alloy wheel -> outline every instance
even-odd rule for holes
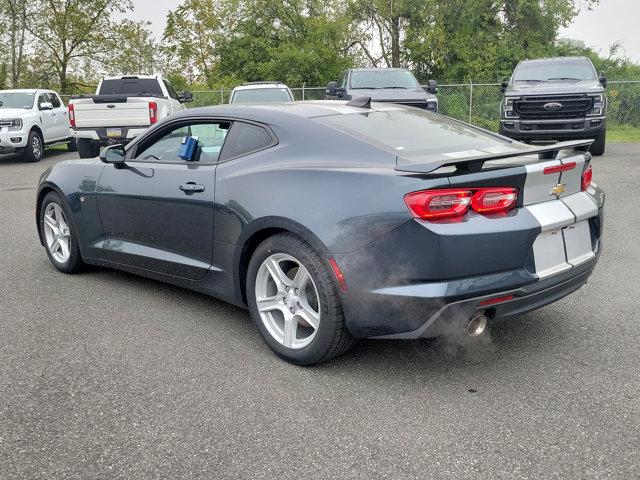
[[[258,270],[255,287],[255,297],[260,317],[269,334],[279,343],[287,348],[296,349],[304,348],[314,340],[320,324],[320,301],[316,286],[309,272],[300,261],[289,255],[281,253],[271,255],[263,261]]]
[[[59,263],[66,263],[70,257],[70,231],[66,217],[61,207],[56,203],[49,203],[44,212],[43,223],[46,245],[47,248],[52,257]]]
[[[34,135],[32,141],[32,149],[33,157],[36,159],[40,159],[42,155],[42,144],[39,136],[38,135]]]

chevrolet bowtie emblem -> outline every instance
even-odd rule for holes
[[[564,184],[557,184],[556,186],[551,189],[550,195],[554,195],[558,196],[565,192],[566,190],[566,185]]]

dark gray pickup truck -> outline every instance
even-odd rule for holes
[[[553,140],[596,139],[589,150],[594,155],[601,155],[605,153],[607,100],[604,91],[607,81],[603,73],[598,76],[591,61],[584,57],[564,57],[522,61],[516,67],[510,79],[503,82],[501,87],[504,97],[501,106],[500,134],[524,142]]]
[[[438,101],[435,95],[437,91],[437,83],[431,79],[426,89],[422,88],[413,74],[408,70],[396,68],[361,68],[347,70],[342,73],[337,81],[329,82],[326,89],[326,99],[350,100],[356,96],[370,97],[372,101],[394,103],[420,108],[425,110],[438,111]]]

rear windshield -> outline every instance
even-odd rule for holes
[[[506,145],[498,137],[447,118],[417,109],[407,109],[382,112],[376,112],[357,114],[336,115],[317,118],[314,120],[360,138],[370,143],[379,145],[394,151],[399,155],[405,156],[454,152],[460,152],[471,149],[496,147]]]
[[[164,96],[158,81],[157,79],[122,78],[124,79],[113,79],[103,80],[102,84],[98,93],[101,95],[131,95],[152,96],[156,96],[160,97]]]
[[[257,89],[236,90],[233,95],[231,103],[270,103],[290,102],[294,101],[286,88],[255,88]]]
[[[15,92],[0,92],[0,108],[7,108],[30,109],[33,107],[35,94],[33,93]]]
[[[352,71],[350,79],[350,89],[380,89],[391,88],[410,89],[419,88],[420,85],[411,72],[402,70],[390,70],[378,69],[380,70]]]
[[[547,61],[543,62],[537,61],[525,62],[519,65],[514,72],[513,79],[514,82],[530,82],[553,81],[570,81],[591,80],[596,78],[595,71],[591,63],[585,59],[577,59],[573,60],[569,60]]]

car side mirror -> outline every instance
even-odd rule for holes
[[[500,86],[500,89],[503,94],[505,93],[507,89],[509,84],[509,80],[507,79],[503,79]]]
[[[434,80],[429,80],[428,82],[427,91],[430,93],[435,95],[438,91],[438,86],[436,81]]]
[[[182,103],[188,103],[193,102],[193,96],[192,92],[188,91],[184,91],[179,97],[179,101]]]
[[[602,72],[600,72],[599,77],[599,81],[603,88],[606,88],[607,84],[607,79],[606,75]]]
[[[329,96],[336,96],[337,84],[338,83],[334,81],[327,83],[326,91],[326,95]]]
[[[99,157],[101,161],[105,163],[112,164],[117,168],[122,166],[125,164],[126,154],[125,150],[124,145],[118,144],[105,147],[101,150]]]
[[[51,110],[54,108],[52,103],[48,102],[43,102],[39,104],[39,109],[42,111],[47,110]]]

